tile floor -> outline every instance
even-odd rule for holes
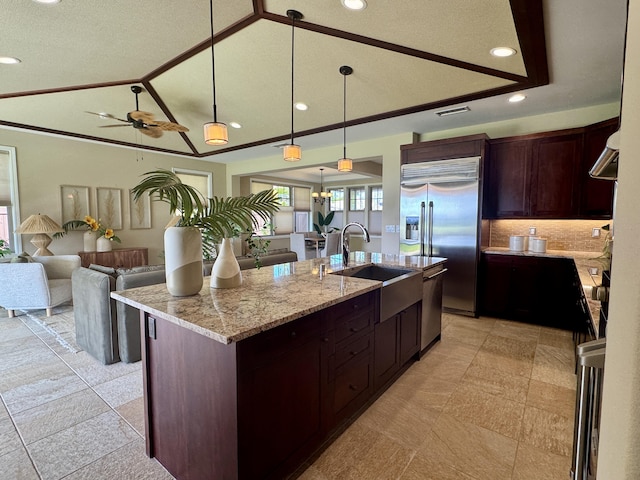
[[[300,477],[304,480],[364,479],[439,480],[552,480],[568,478],[572,443],[575,382],[572,339],[569,332],[488,318],[473,319],[444,314],[442,342],[416,363],[314,462]],[[140,363],[102,366],[74,344],[72,308],[60,307],[49,320],[39,311],[9,319],[0,308],[0,469],[2,479],[172,479],[160,464],[145,456]]]

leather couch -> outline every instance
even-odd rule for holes
[[[112,291],[165,283],[164,265],[144,266],[127,269],[115,269],[92,264],[89,268],[80,267],[72,273],[72,287],[77,344],[103,364],[110,364],[120,361],[131,363],[141,360],[141,333],[138,309],[116,301],[109,296]],[[293,252],[289,252],[275,253],[260,257],[262,266],[266,266],[297,261],[297,255]],[[255,260],[251,257],[237,258],[242,270],[255,268]],[[204,262],[204,276],[209,276],[214,262]]]

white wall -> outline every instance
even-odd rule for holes
[[[612,279],[606,354],[604,391],[600,443],[600,453],[597,476],[603,480],[636,480],[640,478],[640,359],[640,262],[638,238],[640,238],[640,218],[638,207],[640,200],[640,191],[638,187],[640,180],[640,129],[640,0],[631,0],[629,7],[629,21],[625,64],[620,156],[619,161],[619,183],[615,221],[615,236],[612,269]]]
[[[185,157],[138,151],[126,148],[29,133],[22,131],[0,129],[0,145],[16,147],[20,210],[22,221],[34,213],[46,214],[56,221],[61,222],[60,185],[77,185],[90,187],[91,205],[91,214],[96,216],[95,187],[121,188],[123,228],[115,233],[122,239],[122,247],[149,247],[149,263],[164,263],[161,254],[163,247],[163,230],[169,218],[168,205],[164,203],[152,202],[152,229],[130,230],[128,191],[140,181],[142,173],[159,168],[179,167],[212,172],[214,180],[214,195],[226,195],[226,168],[222,164],[196,160]],[[82,250],[82,233],[73,232],[61,239],[54,239],[49,248],[54,254],[64,254],[75,253]],[[31,236],[23,235],[23,249],[32,253],[36,250],[29,242]]]

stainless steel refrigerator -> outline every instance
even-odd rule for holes
[[[477,276],[480,242],[479,238],[481,214],[480,209],[480,156],[401,165],[400,254],[444,257],[448,259],[443,288],[443,310],[477,317]]]

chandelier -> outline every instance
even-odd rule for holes
[[[323,186],[323,172],[324,168],[320,168],[320,192],[313,192],[312,197],[315,203],[318,203],[323,206],[326,200],[331,197],[331,193],[327,191],[324,191]]]

